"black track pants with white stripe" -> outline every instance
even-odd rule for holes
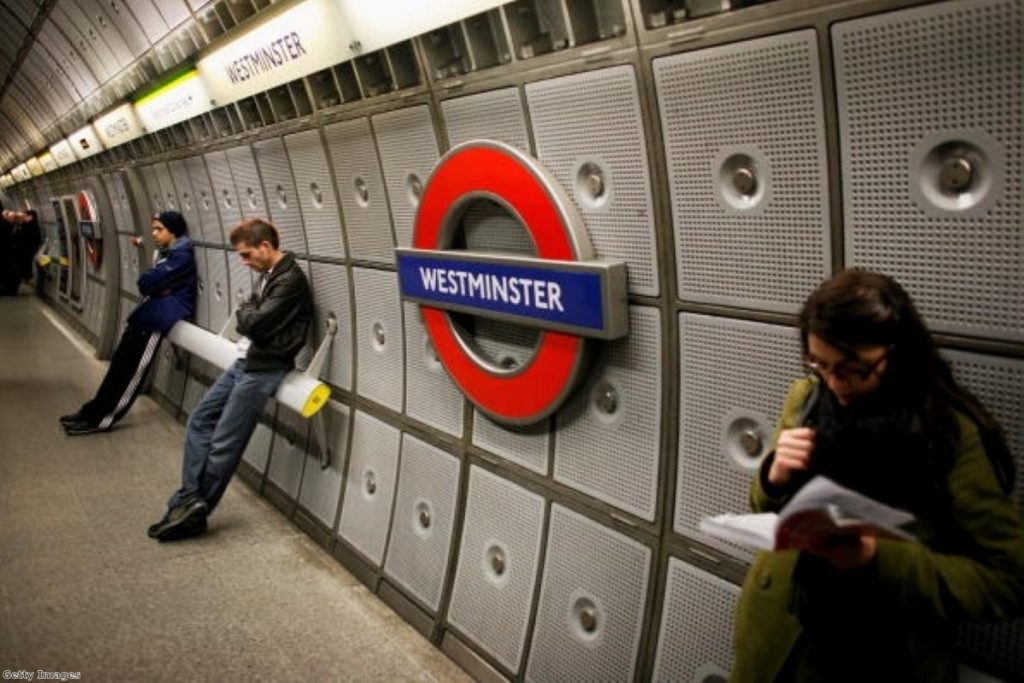
[[[156,355],[162,333],[142,330],[129,324],[125,329],[112,358],[107,372],[94,398],[83,405],[80,411],[84,420],[105,429],[110,427],[127,413],[144,384],[145,377]]]

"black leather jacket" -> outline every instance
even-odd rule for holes
[[[261,294],[258,283],[251,299],[240,306],[237,312],[237,331],[250,339],[252,343],[247,352],[245,368],[249,371],[261,371],[293,368],[295,357],[305,344],[307,332],[313,313],[313,300],[307,279],[291,253],[286,253],[270,275]]]

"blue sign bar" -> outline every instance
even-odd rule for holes
[[[606,310],[609,300],[608,273],[616,265],[572,262],[560,262],[485,254],[399,249],[396,253],[402,298],[439,308],[531,324],[538,327],[562,330],[585,336],[607,337],[617,332],[608,329]]]

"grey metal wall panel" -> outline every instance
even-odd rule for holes
[[[407,354],[406,363],[406,415],[454,436],[461,436],[463,432],[465,402],[463,396],[442,365],[423,325],[418,303],[404,302],[405,341]]]
[[[226,243],[221,226],[221,222],[217,205],[217,196],[209,176],[203,156],[187,158],[185,163],[195,195],[195,205],[200,218],[200,230],[199,234],[204,241],[215,243]]]
[[[93,93],[99,86],[96,77],[82,60],[78,57],[77,52],[62,34],[56,24],[48,19],[43,25],[38,35],[38,40],[55,57],[68,75],[80,96],[84,98]]]
[[[291,252],[307,253],[306,241],[299,204],[299,198],[292,177],[292,172],[281,138],[272,138],[254,143],[253,150],[260,172],[268,201],[269,217],[278,230],[282,248]]]
[[[197,295],[195,323],[205,329],[210,329],[210,294],[211,290],[208,278],[207,261],[206,254],[208,250],[204,247],[198,246],[194,248],[197,271]]]
[[[315,350],[315,331],[312,325],[307,328],[306,335],[306,342],[302,349],[297,353],[295,360],[296,369],[303,371],[308,367],[313,357]],[[296,263],[304,274],[311,289],[315,289],[316,284],[312,277],[310,265],[310,262],[304,259],[296,259]]]
[[[701,517],[727,512],[747,513],[749,483],[760,461],[772,446],[774,428],[790,383],[803,375],[798,333],[794,328],[710,316],[682,313],[679,318],[680,352],[680,404],[679,441],[674,529],[677,533],[696,538],[742,559],[750,559],[750,551],[703,535],[697,529]],[[760,447],[752,456],[743,449],[744,435],[749,432],[760,441]]]
[[[1016,0],[958,0],[834,24],[832,28],[840,129],[847,264],[875,269],[895,277],[908,289],[932,330],[1024,341],[1024,255],[1022,193],[1024,102],[1024,6]]]
[[[579,209],[598,257],[623,260],[627,263],[629,290],[635,294],[658,295],[658,270],[655,250],[654,217],[645,137],[636,78],[632,65],[623,65],[527,84],[525,88],[538,158],[554,175]],[[602,187],[596,192],[587,179],[595,175],[601,177]]]
[[[319,130],[314,129],[285,136],[284,140],[297,188],[297,203],[301,210],[309,252],[313,255],[343,259],[345,252],[341,222],[326,156],[321,140]]]
[[[468,250],[492,251],[528,255],[536,255],[536,248],[530,235],[519,219],[515,217],[500,204],[494,201],[480,199],[469,202],[466,206],[461,219],[462,235]]]
[[[363,268],[353,268],[353,276],[355,289],[357,360],[356,387],[359,394],[401,413],[404,391],[404,363],[405,349],[401,307],[399,298],[397,274],[392,271],[382,271]]]
[[[385,573],[434,612],[438,609],[447,568],[457,505],[460,465],[459,458],[403,433],[402,454],[394,516],[384,569]]]
[[[349,391],[352,385],[352,317],[349,294],[349,285],[348,272],[344,266],[312,262],[311,267],[313,281],[315,342],[319,344],[325,336],[328,319],[333,316],[337,323],[338,328],[332,344],[327,366],[326,380],[336,386]]]
[[[649,521],[654,521],[659,475],[662,373],[661,364],[661,330],[659,309],[632,306],[630,311],[629,336],[611,343],[602,349],[598,362],[588,373],[589,379],[570,403],[557,414],[553,477],[559,481]]]
[[[109,3],[110,12],[106,15],[114,24],[118,32],[123,37],[133,57],[139,57],[152,46],[146,35],[132,14],[119,2],[113,2]],[[97,0],[96,4],[105,11],[106,4]]]
[[[474,465],[470,471],[465,518],[460,544],[457,567],[447,616],[448,622],[511,671],[517,671],[521,660],[537,578],[537,572],[544,518],[545,499]]]
[[[610,680],[633,681],[644,620],[644,609],[650,572],[651,550],[640,543],[554,503],[552,507],[544,569],[530,654],[525,677],[526,681]]]
[[[672,202],[679,298],[687,300],[795,313],[807,294],[828,274],[830,266],[830,218],[822,93],[816,33],[810,29],[659,58],[653,61]]]
[[[67,40],[76,54],[85,64],[89,70],[101,84],[109,80],[116,72],[117,65],[107,60],[109,52],[104,49],[102,55],[92,42],[87,40],[80,27],[73,22],[63,10],[68,4],[54,6],[48,17],[48,22],[52,22],[60,31]]]
[[[145,213],[150,214],[161,211],[167,208],[156,175],[153,165],[140,166],[137,170],[146,193],[145,200],[143,206]]]
[[[55,16],[58,10],[65,14],[70,24],[76,27],[81,37],[95,53],[96,60],[103,64],[105,72],[104,82],[117,74],[131,63],[132,59],[123,42],[116,33],[112,36],[113,42],[108,42],[101,32],[102,26],[94,15],[87,13],[87,5],[80,2],[62,3],[52,11],[51,16]],[[113,46],[117,45],[116,54]]]
[[[518,88],[510,87],[442,101],[441,105],[446,125],[450,148],[471,140],[482,139],[498,140],[513,146],[528,154],[531,152],[524,114]]]
[[[376,566],[380,566],[384,556],[392,510],[399,461],[400,435],[398,430],[365,413],[356,411],[352,445],[338,534],[359,551]]]
[[[179,407],[184,392],[185,384],[184,359],[182,352],[178,352],[171,343],[164,339],[161,343],[156,360],[153,378],[153,387],[175,407]]]
[[[204,155],[213,191],[211,206],[215,208],[220,217],[220,225],[222,229],[222,236],[220,241],[225,244],[229,243],[228,234],[242,219],[239,199],[226,154],[222,151],[215,151]],[[207,233],[208,240],[213,236]]]
[[[120,260],[120,278],[121,284],[120,289],[124,292],[134,295],[138,295],[137,280],[140,273],[139,262],[139,249],[131,244],[129,235],[117,234]]]
[[[372,122],[377,143],[395,229],[396,244],[401,247],[411,247],[414,221],[421,191],[439,160],[438,146],[429,109],[425,104],[372,116]]]
[[[269,457],[271,444],[274,434],[272,430],[265,424],[259,422],[243,453],[243,460],[259,472],[263,474],[266,470]]]
[[[307,456],[299,496],[299,504],[329,528],[333,527],[341,491],[342,481],[348,456],[349,421],[350,413],[349,407],[330,400],[322,411],[328,443],[331,449],[331,458],[328,468],[321,468],[319,454],[311,451]]]
[[[127,5],[151,43],[155,44],[168,33],[169,29],[166,22],[150,0],[121,0],[121,3]]]
[[[100,41],[108,46],[121,68],[128,66],[139,53],[133,52],[132,47],[110,15],[113,10],[109,11],[97,0],[78,0],[77,5],[88,16],[93,28],[97,34]]]
[[[351,258],[361,260],[389,264],[394,263],[394,238],[382,171],[368,120],[361,118],[325,126],[324,133],[334,172],[337,191],[340,198]]]
[[[183,0],[160,0],[159,4],[155,2],[153,4],[159,12],[169,28],[173,29],[191,17],[190,9]]]
[[[254,273],[250,268],[242,263],[240,258],[233,250],[227,252],[229,283],[230,287],[229,294],[229,311],[234,312],[242,302],[247,300],[251,297],[254,281]]]
[[[177,203],[178,209],[184,217],[188,225],[189,232],[193,239],[203,239],[202,224],[198,208],[196,193],[194,192],[185,160],[175,160],[167,162],[167,165],[178,201]]]
[[[189,375],[186,379],[185,388],[181,404],[181,411],[189,416],[203,396],[207,388],[205,383],[193,376]]]
[[[210,309],[210,329],[215,332],[220,332],[230,315],[229,287],[226,253],[220,249],[206,248],[207,286],[208,298]]]
[[[227,149],[225,153],[228,160],[239,201],[239,207],[244,218],[266,218],[267,210],[266,203],[258,171],[252,150],[247,143],[239,146]],[[303,251],[293,246],[291,251]]]
[[[166,209],[181,211],[181,204],[169,170],[167,164],[160,162],[152,166],[157,185],[161,193],[162,206]]]
[[[295,440],[290,434],[286,435],[280,431],[276,431],[272,443],[270,460],[267,471],[267,479],[272,482],[292,500],[297,500],[306,457],[305,451],[301,443]]]
[[[726,680],[733,661],[732,637],[735,606],[739,597],[739,587],[673,557],[669,559],[669,564],[653,678],[657,681],[697,681]]]

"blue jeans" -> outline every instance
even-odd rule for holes
[[[207,391],[190,415],[187,425],[181,487],[169,500],[168,507],[174,509],[187,498],[197,494],[203,498],[212,512],[226,489],[237,467],[246,446],[258,423],[259,417],[268,398],[274,394],[288,370],[246,372],[244,359],[239,359],[228,368]]]

